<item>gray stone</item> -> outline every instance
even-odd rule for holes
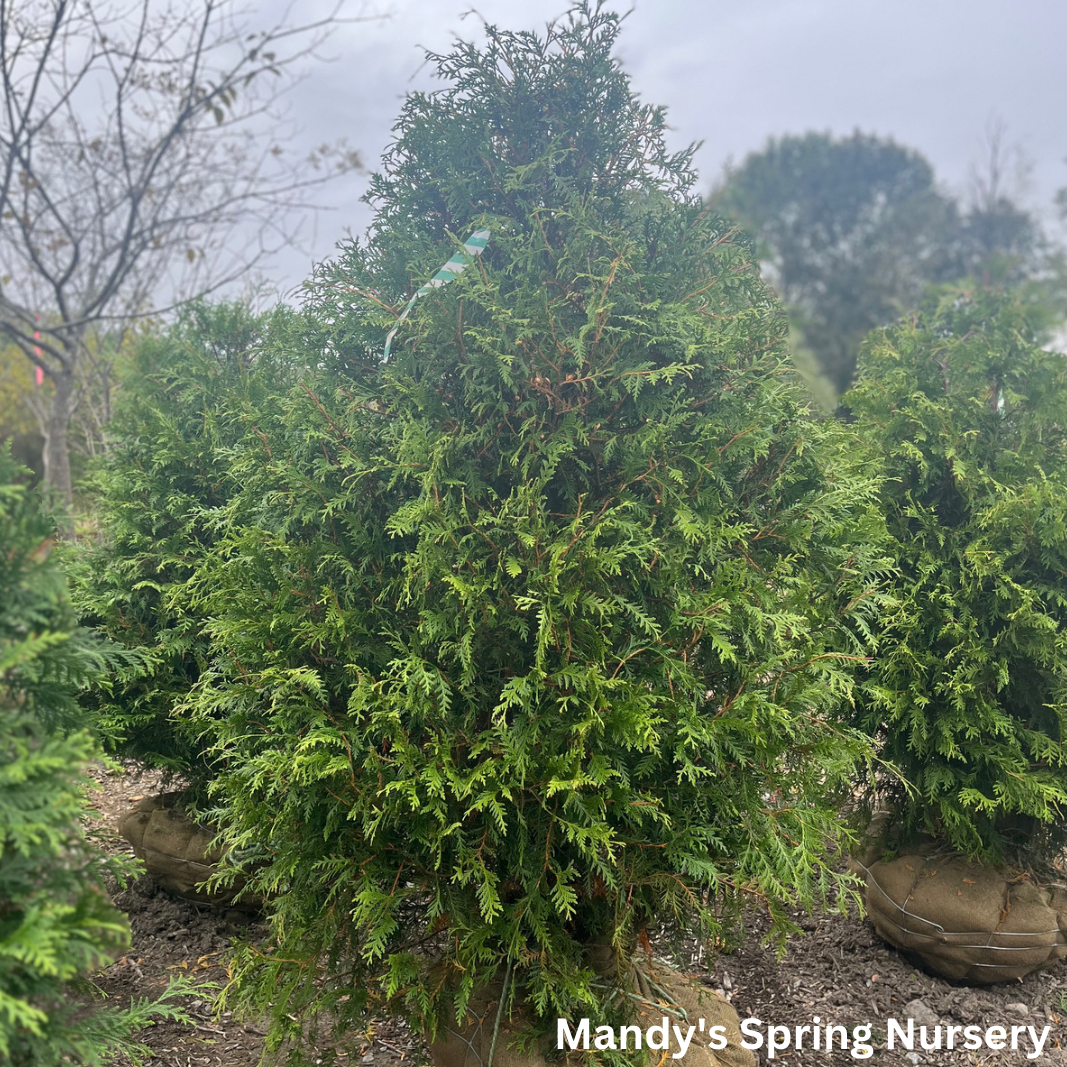
[[[939,1022],[939,1016],[922,999],[915,999],[904,1006],[903,1017],[913,1019],[918,1026],[936,1026]]]

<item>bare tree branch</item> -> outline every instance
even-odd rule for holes
[[[343,142],[296,161],[271,140],[281,97],[333,28],[342,21],[340,4],[324,17],[301,23],[286,15],[265,29],[251,26],[249,13],[223,0],[0,0],[0,336],[13,341],[53,384],[36,398],[45,440],[45,476],[70,499],[68,429],[79,404],[101,425],[109,406],[111,361],[101,356],[134,319],[155,315],[231,284],[296,235],[306,192],[361,164]],[[98,393],[86,397],[91,379]]]

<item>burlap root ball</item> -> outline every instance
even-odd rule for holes
[[[753,1052],[742,1048],[738,1014],[728,1002],[696,981],[662,964],[643,963],[633,971],[632,986],[640,1000],[635,1001],[638,1009],[632,1022],[645,1030],[667,1016],[670,1027],[677,1023],[684,1030],[701,1018],[706,1020],[705,1034],[695,1033],[684,1057],[686,1067],[757,1067]],[[437,1039],[429,1043],[434,1067],[484,1067],[488,1062],[503,984],[501,977],[472,999],[465,1025],[438,1031]],[[491,1067],[549,1067],[543,1049],[535,1046],[522,1050],[515,1047],[517,1035],[526,1022],[521,1013],[508,1018],[506,1012],[500,1023]],[[724,1027],[728,1044],[724,1050],[714,1051],[704,1046],[706,1031],[715,1026]],[[667,1051],[647,1051],[646,1060],[650,1067],[663,1062],[675,1062],[671,1058],[678,1045],[670,1029],[670,1045]],[[562,1062],[589,1054],[565,1050],[557,1055]],[[684,1010],[689,1022],[684,1022],[678,1007]]]
[[[1026,872],[994,869],[957,856],[934,855],[903,855],[889,862],[853,862],[853,870],[866,880],[865,901],[867,913],[877,933],[892,946],[920,958],[931,972],[949,979],[982,985],[1020,978],[1067,955],[1067,888],[1037,885]]]
[[[120,819],[118,830],[132,846],[136,856],[144,862],[148,875],[165,890],[184,899],[211,906],[255,910],[261,906],[261,902],[246,895],[235,901],[244,884],[240,879],[230,887],[206,890],[200,885],[216,872],[222,856],[218,850],[210,848],[215,832],[193,821],[182,809],[179,793],[165,793],[145,798]]]

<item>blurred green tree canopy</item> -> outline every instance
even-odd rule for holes
[[[131,866],[107,857],[89,842],[81,820],[86,811],[84,768],[102,755],[77,699],[78,687],[122,666],[117,652],[77,625],[54,548],[56,526],[24,483],[27,473],[12,461],[9,448],[0,445],[0,856],[0,1062],[13,1067],[51,1067],[62,1062],[98,1067],[122,1051],[138,1062],[139,1045],[130,1037],[157,1016],[179,1017],[167,1000],[186,987],[176,986],[154,1004],[144,1000],[122,1009],[92,1005],[87,974],[109,963],[130,941],[124,917],[108,902],[103,877],[131,874]]]
[[[1035,218],[1006,197],[997,174],[978,181],[974,203],[968,209],[938,188],[932,166],[921,154],[887,139],[857,132],[845,139],[815,132],[770,139],[766,147],[729,172],[712,198],[719,210],[736,219],[753,235],[772,282],[788,306],[804,346],[839,396],[853,380],[860,343],[871,329],[890,323],[919,304],[928,286],[972,277],[993,288],[1015,285],[1042,272],[1047,243]]]

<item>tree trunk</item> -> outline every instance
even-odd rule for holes
[[[73,504],[68,435],[68,430],[74,407],[75,384],[73,371],[65,367],[50,375],[55,389],[50,412],[42,427],[45,439],[43,454],[45,483],[51,485],[69,510]]]

